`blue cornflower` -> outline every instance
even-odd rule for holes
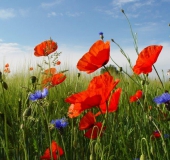
[[[43,91],[37,90],[39,91],[35,91],[35,93],[31,94],[30,93],[29,99],[33,101],[35,101],[39,99],[45,98],[48,94],[48,89],[46,88],[44,88]]]
[[[103,32],[99,32],[99,35],[102,36],[103,36]]]
[[[170,101],[170,94],[168,93],[163,93],[162,95],[155,98],[154,97],[154,102],[158,104],[166,103],[166,102]]]
[[[170,136],[169,134],[164,134],[164,138],[169,138]]]
[[[103,32],[99,32],[100,38],[103,40],[104,39]]]
[[[67,127],[68,123],[67,119],[66,118],[62,118],[60,119],[52,120],[51,123],[52,124],[56,127],[55,128],[59,129],[59,130],[64,128]]]

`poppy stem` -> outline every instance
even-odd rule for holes
[[[127,16],[124,11],[123,9],[122,12],[127,20],[129,25],[132,37],[133,37],[135,50],[138,56],[139,53],[138,50],[137,39],[136,34],[134,34],[131,24]]]
[[[165,89],[164,85],[156,69],[154,65],[153,66],[153,67],[160,81],[163,88],[164,89]]]
[[[101,113],[101,114],[104,122],[105,119],[104,115],[100,107],[98,105],[97,107]]]
[[[104,69],[111,75],[109,71],[105,65],[103,65]]]
[[[162,146],[164,150],[165,155],[166,153],[167,159],[168,160],[169,160],[169,156],[167,150],[166,144],[163,137],[161,132],[158,127],[152,119],[151,121],[158,131],[160,133],[162,141]]]
[[[63,146],[65,155],[65,159],[67,160],[67,157],[66,150],[63,138],[62,134],[60,134]]]
[[[148,143],[146,139],[147,138],[142,138],[141,141],[141,152],[144,156],[143,150],[142,141],[145,141],[147,148],[148,155],[150,160],[152,159],[150,155],[150,153]]]
[[[133,80],[129,74],[122,69],[122,72],[128,76],[133,82],[140,86],[140,84]],[[110,57],[111,59],[113,63],[115,63],[120,69],[120,66],[113,60],[111,56]]]
[[[130,59],[125,53],[123,49],[121,48],[119,44],[112,39],[111,39],[113,43],[115,43],[118,47],[120,50],[120,51],[127,60],[129,64],[131,69],[132,69],[132,65]]]

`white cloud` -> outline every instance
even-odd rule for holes
[[[119,6],[119,7],[124,5],[125,4],[135,2],[139,1],[137,0],[113,0],[112,3],[114,5]]]
[[[5,19],[12,18],[16,16],[15,13],[14,9],[8,8],[10,9],[0,9],[0,19]]]
[[[70,17],[75,17],[79,16],[84,12],[76,12],[72,13],[70,12],[66,12],[66,15]]]
[[[160,24],[159,23],[151,22],[145,22],[143,23],[137,23],[134,25],[138,26],[136,29],[138,33],[142,32],[146,32],[158,30],[156,29],[160,27]]]
[[[29,9],[19,9],[18,11],[20,15],[24,17],[29,15],[30,11]]]
[[[48,12],[48,17],[53,17],[57,15],[56,12],[50,12],[49,14]]]
[[[62,2],[65,0],[56,0],[54,1],[45,3],[41,3],[41,7],[44,8],[49,8],[61,3]]]

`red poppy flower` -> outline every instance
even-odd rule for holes
[[[58,158],[64,154],[64,152],[62,148],[54,141],[52,141],[51,146],[52,151],[52,155],[54,160],[58,160]],[[43,156],[40,157],[41,160],[51,160],[50,150],[51,149],[47,148],[44,153]]]
[[[106,72],[98,76],[93,77],[93,78],[90,82],[88,88],[88,90],[95,90],[96,93],[97,91],[99,95],[100,94],[102,96],[102,100],[101,103],[107,102],[105,101],[108,100],[109,97],[111,92],[116,86],[119,82],[120,81],[119,79],[115,80],[114,79],[108,72]]]
[[[105,42],[101,41],[103,40],[99,40],[95,42],[91,47],[89,51],[90,52],[85,53],[82,58],[78,61],[77,66],[77,67],[80,71],[84,71],[88,73],[91,73],[95,71],[99,68],[107,64],[109,60],[110,56],[110,43],[109,41]]]
[[[53,87],[61,83],[66,79],[66,75],[65,75],[62,73],[56,73],[56,69],[55,68],[51,68],[44,71],[44,72],[42,83],[44,87],[49,87],[47,88]]]
[[[65,101],[71,104],[73,104],[71,109],[70,107],[68,114],[70,114],[70,117],[76,117],[80,115],[82,111],[93,108],[94,107],[99,106],[101,102],[102,98],[100,94],[96,94],[98,93],[91,91],[88,90],[84,91],[74,94],[69,97],[65,99]]]
[[[9,67],[9,66],[8,62],[6,65],[5,63],[5,67]]]
[[[52,77],[56,72],[56,68],[50,68],[46,70],[43,72],[42,81],[42,83],[44,87],[51,85]]]
[[[58,61],[57,60],[56,65],[60,65],[61,63],[62,62]]]
[[[158,131],[154,131],[152,134],[152,139],[155,139],[156,137],[156,139],[161,137],[161,133]]]
[[[52,81],[50,82],[52,82],[52,86],[55,86],[61,83],[66,79],[66,75],[65,75],[62,73],[56,73],[58,74],[54,74],[52,77]]]
[[[88,112],[88,113],[84,115],[84,117],[80,120],[79,127],[80,130],[86,130],[86,134],[85,132],[84,136],[91,139],[95,139],[102,135],[105,129],[105,127],[103,127],[101,122],[96,122],[95,116],[92,112]]]
[[[34,55],[38,57],[41,56],[47,56],[53,52],[57,50],[57,47],[58,49],[57,43],[52,40],[49,40],[45,41],[37,45],[34,49]]]
[[[103,115],[104,113],[109,112],[113,112],[117,111],[118,107],[118,102],[119,104],[120,95],[122,90],[123,89],[120,88],[116,89],[116,90],[111,96],[110,100],[107,107],[107,103],[106,102],[100,105],[100,109],[101,111],[100,111],[95,115],[97,116],[101,114],[102,111]]]
[[[74,116],[69,115],[72,117],[76,117],[77,116],[83,111],[87,109],[89,109],[93,107],[97,107],[106,102],[108,99],[110,95],[110,94],[114,87],[118,84],[119,80],[114,81],[113,77],[108,74],[109,73],[104,73],[104,74],[94,77],[91,81],[87,89],[87,90],[74,94],[67,98],[66,99],[65,101],[71,104],[74,104],[74,109],[76,113],[80,113],[79,114],[75,114]]]
[[[130,97],[130,102],[134,102],[141,98],[143,93],[142,92],[141,90],[138,90],[134,95]]]
[[[142,73],[147,74],[151,72],[152,70],[152,65],[156,62],[159,55],[163,47],[164,46],[158,45],[160,46],[156,45],[151,45],[153,46],[149,46],[143,49],[138,56],[138,58],[136,62],[136,64],[133,68],[134,73],[138,74],[138,75]]]
[[[54,75],[56,72],[56,68],[52,68],[48,69],[44,71],[44,75],[50,76],[48,75]]]
[[[9,67],[6,67],[4,70],[5,73],[10,73],[10,71]]]
[[[81,107],[79,104],[80,107],[78,107],[78,104],[74,105],[76,104],[71,104],[68,110],[68,114],[67,112],[69,118],[74,118],[80,115],[82,111],[81,108]]]

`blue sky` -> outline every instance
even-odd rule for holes
[[[123,48],[127,55],[131,58],[132,64],[135,64],[137,56],[134,50],[133,44],[133,40],[131,36],[129,27],[125,17],[120,10],[123,8],[131,23],[134,32],[137,33],[139,50],[140,51],[145,47],[149,45],[163,45],[163,49],[155,65],[159,72],[163,69],[165,72],[169,69],[170,47],[170,28],[168,25],[170,22],[169,14],[170,16],[170,0],[105,0],[107,1],[99,0],[88,0],[84,1],[76,0],[37,0],[35,1],[31,0],[27,1],[19,0],[12,2],[8,0],[0,0],[0,68],[2,68],[5,63],[11,63],[11,70],[17,66],[21,69],[27,61],[31,65],[42,59],[33,55],[34,51],[33,50],[36,45],[45,40],[51,38],[58,43],[58,52],[62,52],[61,58],[62,64],[66,63],[74,67],[81,56],[88,51],[90,47],[99,37],[98,32],[104,32],[104,40],[109,40],[112,38]],[[121,66],[126,67],[128,66],[125,58],[124,58],[115,44],[111,43],[111,57]]]

